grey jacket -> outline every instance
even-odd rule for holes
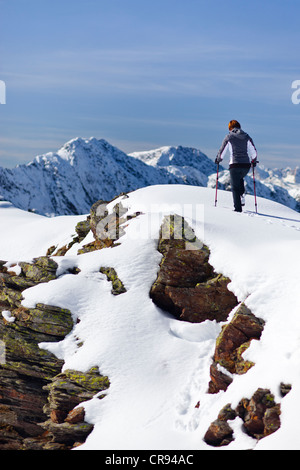
[[[230,153],[230,160],[229,162],[230,166],[237,166],[249,164],[257,159],[257,152],[255,146],[251,137],[245,132],[241,129],[237,129],[235,128],[225,137],[217,155],[216,161],[221,163],[228,149]]]

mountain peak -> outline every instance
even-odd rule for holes
[[[162,184],[183,184],[187,185],[215,187],[216,164],[197,148],[178,146],[165,146],[152,150],[132,153],[128,155],[104,139],[76,137],[65,143],[59,150],[35,157],[31,163],[20,165],[11,170],[0,168],[0,197],[14,204],[17,208],[34,211],[41,214],[50,215],[82,214],[88,212],[91,205],[99,199],[110,200],[121,193],[135,190],[147,186]],[[256,172],[258,195],[282,203],[298,211],[300,204],[300,169],[270,170],[259,167]],[[220,189],[230,189],[229,172],[220,166],[219,183]],[[250,173],[246,178],[248,193],[253,194],[253,182]]]

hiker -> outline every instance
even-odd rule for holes
[[[229,150],[230,154],[229,168],[234,207],[234,211],[238,212],[242,212],[242,206],[245,204],[244,199],[245,188],[244,183],[244,178],[249,171],[251,165],[256,166],[257,160],[257,152],[255,146],[251,137],[241,129],[241,126],[239,122],[235,120],[231,120],[228,126],[229,130],[229,134],[225,137],[215,160],[217,164],[222,161],[227,150]]]

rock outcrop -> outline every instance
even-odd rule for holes
[[[247,306],[243,302],[235,312],[230,322],[224,325],[220,334],[217,339],[213,361],[210,370],[210,380],[207,393],[215,394],[222,390],[225,392],[234,379],[235,374],[240,375],[244,374],[256,364],[250,361],[244,360],[242,355],[250,345],[252,340],[259,340],[264,328],[264,321],[254,316]],[[280,428],[281,404],[275,402],[274,396],[269,389],[258,388],[250,399],[242,398],[234,411],[229,403],[220,412],[216,420],[211,423],[204,437],[204,441],[210,445],[216,447],[228,445],[234,439],[232,428],[228,422],[238,417],[242,419],[244,431],[250,436],[258,440],[272,434]],[[282,397],[289,393],[291,385],[281,383],[280,388]]]
[[[203,245],[182,217],[175,215],[164,219],[161,229],[158,244],[158,251],[162,254],[162,258],[157,278],[151,289],[150,296],[156,305],[172,314],[180,320],[197,323],[207,320],[214,320],[225,323],[217,339],[214,353],[210,370],[210,380],[207,393],[214,394],[227,389],[234,379],[234,375],[245,374],[255,363],[243,359],[243,354],[250,345],[252,340],[259,340],[264,328],[264,321],[256,317],[244,303],[238,305],[237,297],[228,289],[229,279],[216,272],[209,262],[210,253],[208,247]],[[228,422],[238,417],[242,419],[245,432],[255,439],[260,439],[276,431],[280,426],[280,403],[276,403],[272,391],[259,388],[250,399],[242,398],[237,408],[233,410],[229,404],[221,410],[216,420],[212,422],[204,437],[204,441],[208,444],[215,447],[228,445],[234,439],[233,430]],[[282,389],[288,393],[290,385],[282,385]],[[230,312],[234,313],[232,319],[226,323]],[[195,408],[202,407],[199,400]]]
[[[120,199],[109,213],[105,201],[98,201],[91,208],[90,215],[76,226],[76,234],[68,245],[50,247],[46,255],[35,259],[30,263],[21,261],[16,269],[0,260],[0,450],[67,450],[83,443],[94,427],[85,421],[83,402],[95,397],[102,400],[110,385],[109,378],[102,376],[97,366],[88,371],[62,370],[63,362],[46,350],[40,348],[39,343],[59,342],[72,331],[75,321],[70,311],[61,307],[39,303],[33,308],[27,308],[22,305],[22,291],[39,284],[55,280],[58,266],[55,260],[55,256],[63,256],[76,244],[80,244],[77,255],[104,248],[117,246],[129,218],[139,216],[138,212],[128,217]],[[225,323],[217,339],[210,369],[210,380],[207,393],[214,394],[227,390],[236,375],[245,374],[255,364],[244,359],[243,354],[253,340],[259,340],[264,328],[264,322],[255,316],[244,303],[239,305],[236,297],[228,287],[231,279],[215,271],[210,262],[210,251],[196,236],[191,228],[181,216],[173,215],[164,218],[157,247],[162,256],[156,281],[152,285],[149,295],[155,304],[181,321],[196,323],[212,320]],[[226,446],[234,439],[230,421],[238,418],[242,419],[245,432],[256,439],[260,439],[276,431],[280,426],[280,403],[276,403],[271,390],[259,388],[250,399],[242,398],[235,410],[229,404],[221,410],[215,421],[211,423],[204,437],[205,442],[212,446]],[[101,266],[100,271],[111,284],[112,295],[122,295],[127,290],[112,266]],[[281,384],[282,397],[291,389],[290,384]],[[95,239],[91,242],[84,244],[84,240],[91,231]],[[67,270],[75,276],[79,271],[76,267]],[[233,317],[228,321],[230,312]],[[197,408],[202,406],[198,401]]]
[[[106,209],[106,203],[100,200],[91,207],[90,215],[75,227],[76,234],[66,246],[50,246],[45,256],[35,258],[31,263],[19,262],[16,271],[4,261],[0,261],[0,450],[58,450],[71,449],[84,441],[94,427],[84,421],[84,408],[79,406],[82,402],[90,399],[96,395],[100,399],[105,398],[105,392],[110,386],[108,377],[102,376],[97,367],[86,372],[66,370],[62,373],[63,362],[47,351],[39,347],[39,343],[59,342],[71,332],[74,325],[71,311],[56,306],[39,303],[33,308],[25,308],[22,304],[22,290],[56,279],[57,266],[55,256],[63,256],[76,244],[82,243],[91,230],[95,239],[78,250],[78,255],[111,246],[117,246],[117,241],[124,232],[122,225],[127,221],[126,212],[121,203],[116,203],[111,215]],[[111,283],[113,296],[127,292],[114,267],[104,266],[99,269]],[[79,271],[77,267],[68,269],[69,273],[76,275]]]
[[[280,423],[281,405],[275,402],[274,396],[269,389],[258,388],[250,399],[241,399],[235,410],[233,410],[230,404],[226,405],[220,412],[217,418],[209,427],[204,437],[204,441],[208,444],[215,447],[225,446],[229,444],[233,441],[233,431],[228,421],[235,420],[238,416],[242,420],[244,429],[247,434],[255,439],[259,440],[277,431],[280,427]],[[283,387],[290,389],[288,385]]]
[[[208,393],[217,393],[221,390],[226,390],[229,385],[232,381],[231,375],[226,374],[226,370],[231,374],[236,374],[241,375],[247,372],[254,364],[250,361],[245,361],[242,356],[243,353],[250,345],[251,340],[258,340],[263,330],[264,324],[263,320],[256,318],[243,302],[238,308],[231,321],[223,326],[220,334],[217,339],[215,351],[210,371],[211,379],[209,386]]]
[[[209,261],[210,253],[208,247],[203,245],[192,230],[181,216],[176,215],[164,218],[158,243],[158,251],[163,255],[157,278],[151,289],[150,295],[154,303],[161,308],[171,313],[178,319],[194,323],[198,323],[207,320],[225,321],[229,313],[238,303],[237,298],[227,287],[231,279],[215,272]]]
[[[108,377],[102,377],[97,369],[85,373],[74,371],[61,372],[63,362],[47,351],[40,348],[39,343],[61,341],[73,328],[72,313],[68,310],[55,306],[38,303],[35,308],[26,308],[21,304],[23,290],[43,282],[48,282],[56,278],[57,265],[53,259],[46,256],[37,258],[31,263],[19,263],[22,272],[17,275],[10,267],[8,271],[4,261],[0,261],[0,335],[0,405],[0,450],[48,450],[69,449],[84,441],[92,429],[91,425],[84,422],[84,412],[78,413],[76,408],[81,402],[91,398],[101,390],[106,390],[109,386]],[[77,419],[74,423],[74,413]]]

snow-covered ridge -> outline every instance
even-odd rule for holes
[[[13,169],[0,168],[0,199],[12,202],[15,207],[45,215],[74,215],[88,212],[92,204],[100,199],[108,201],[121,193],[156,184],[181,184],[214,187],[216,167],[215,163],[199,150],[187,147],[166,147],[144,152],[135,152],[128,155],[110,144],[105,140],[92,137],[88,139],[78,138],[72,139],[56,152],[50,152],[36,157],[27,164],[18,166]],[[257,194],[299,210],[300,192],[300,169],[270,170],[260,167],[257,170]],[[229,172],[220,167],[220,188],[229,189]],[[247,187],[249,194],[254,193],[251,174],[247,178]]]
[[[220,191],[217,208],[213,205],[214,193],[212,189],[180,185],[175,189],[168,184],[140,189],[120,199],[129,214],[140,213],[138,217],[130,219],[118,246],[78,255],[76,245],[66,256],[54,257],[59,266],[57,279],[25,290],[23,305],[28,308],[40,303],[55,305],[69,309],[77,320],[72,333],[58,343],[43,343],[40,347],[51,351],[64,361],[64,369],[88,370],[92,366],[98,365],[100,371],[109,377],[111,385],[104,400],[94,398],[83,403],[87,421],[94,424],[94,429],[81,449],[86,450],[142,449],[207,450],[212,448],[202,440],[208,427],[223,407],[229,403],[235,408],[241,398],[250,398],[258,387],[269,388],[281,407],[281,426],[278,431],[258,441],[244,433],[240,417],[229,422],[234,430],[234,441],[222,449],[235,450],[299,450],[299,377],[300,361],[299,346],[300,322],[299,318],[300,302],[298,297],[300,252],[300,214],[284,206],[262,198],[257,199],[262,214],[255,214],[253,196],[248,196],[244,213],[236,214],[231,209],[231,193]],[[252,342],[243,357],[256,363],[245,375],[235,375],[232,383],[225,392],[206,394],[210,367],[216,340],[223,324],[212,321],[195,324],[179,321],[166,314],[154,305],[149,296],[149,290],[156,277],[161,257],[157,250],[157,239],[163,215],[175,207],[178,213],[186,216],[186,206],[192,207],[196,204],[203,205],[204,211],[192,211],[188,220],[197,235],[210,248],[212,264],[217,271],[231,278],[230,290],[258,317],[264,319],[265,325],[261,340]],[[5,222],[0,234],[0,258],[11,262],[33,257],[45,253],[45,248],[53,243],[65,244],[80,216],[47,218],[15,209],[7,204],[0,204],[1,219]],[[111,266],[116,270],[126,288],[126,293],[116,297],[112,295],[110,283],[99,272],[100,266]],[[280,382],[291,384],[291,390],[284,398],[280,394]],[[68,272],[69,267],[77,267],[81,271],[75,276]]]

